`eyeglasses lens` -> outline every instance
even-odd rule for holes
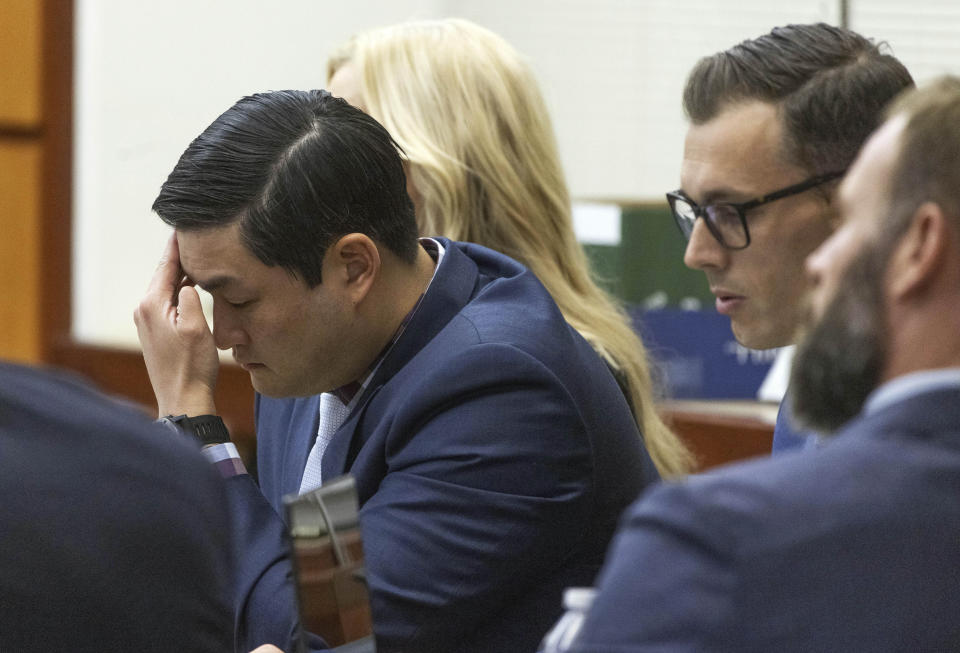
[[[684,237],[688,240],[691,236],[696,218],[696,214],[692,205],[681,198],[673,198],[672,207],[675,219]]]
[[[747,238],[742,220],[736,208],[726,204],[716,204],[705,207],[704,212],[712,231],[723,244],[733,248],[744,247],[747,243]]]

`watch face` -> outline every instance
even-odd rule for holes
[[[206,415],[191,417],[185,415],[171,416],[160,418],[159,422],[173,429],[181,430],[193,436],[204,445],[219,444],[230,441],[229,432],[220,417],[215,415]]]

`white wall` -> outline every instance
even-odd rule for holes
[[[77,0],[73,300],[73,335],[81,341],[138,346],[131,316],[154,268],[169,229],[149,210],[161,185],[190,141],[239,98],[258,91],[322,87],[326,80],[325,65],[328,53],[352,34],[375,24],[441,16],[442,0],[367,0],[348,2],[321,2],[313,0],[172,0],[133,2],[126,0]]]
[[[83,341],[137,346],[131,314],[152,272],[168,230],[148,209],[160,186],[188,142],[240,97],[256,91],[323,86],[327,54],[356,31],[407,19],[460,15],[497,31],[530,57],[546,93],[574,197],[581,199],[658,200],[677,184],[684,130],[680,99],[685,74],[698,58],[788,22],[838,21],[840,0],[354,0],[350,2],[309,0],[176,0],[133,2],[126,0],[77,0],[74,256],[74,336]],[[851,0],[851,26],[889,42],[920,80],[956,65],[960,12],[951,0],[921,0],[904,10],[902,0]]]
[[[778,24],[839,20],[836,0],[549,0],[520,0],[488,2],[460,2],[462,15],[490,27],[531,57],[545,90],[558,135],[564,165],[575,197],[627,200],[662,200],[664,193],[677,187],[685,126],[680,102],[686,75],[699,58],[766,31]]]

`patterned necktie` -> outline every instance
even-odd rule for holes
[[[318,432],[316,440],[309,454],[302,478],[299,494],[303,494],[318,488],[322,484],[321,471],[321,463],[324,451],[337,430],[345,421],[349,413],[348,408],[334,395],[330,393],[323,393],[320,399]]]

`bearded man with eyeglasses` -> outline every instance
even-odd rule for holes
[[[834,192],[838,182],[873,129],[881,122],[883,107],[902,90],[914,84],[908,70],[885,47],[851,31],[821,23],[775,28],[769,33],[698,61],[688,78],[682,102],[690,124],[686,137],[681,175],[681,189],[666,195],[676,222],[687,242],[684,261],[688,267],[704,271],[715,299],[717,311],[731,318],[732,331],[739,343],[752,349],[769,349],[795,344],[807,289],[802,261],[835,230]],[[773,446],[775,452],[801,446],[808,439],[792,432],[786,402],[778,417]]]

